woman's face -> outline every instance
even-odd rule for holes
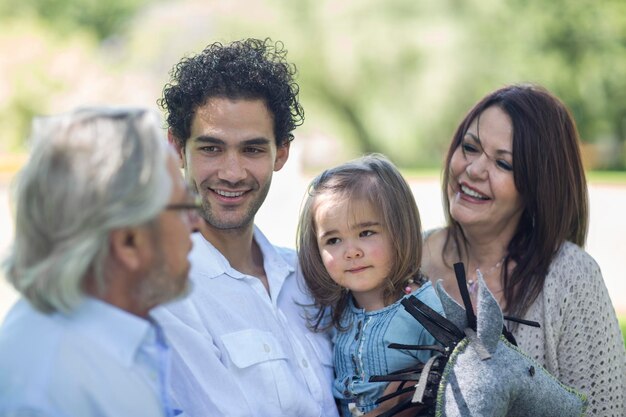
[[[471,123],[460,144],[454,152],[450,162],[450,171],[448,187],[449,206],[451,217],[461,225],[466,232],[474,230],[497,234],[508,233],[512,236],[516,229],[523,209],[522,200],[514,184],[513,159],[512,149],[513,129],[510,118],[500,107],[492,106],[483,111],[480,116]]]

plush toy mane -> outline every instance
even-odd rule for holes
[[[507,417],[536,416],[582,416],[588,403],[585,396],[562,384],[542,367],[518,348],[513,337],[504,326],[504,318],[497,302],[485,284],[482,275],[478,272],[478,292],[477,317],[474,313],[466,286],[463,264],[455,264],[455,271],[465,309],[446,293],[439,280],[436,286],[446,317],[440,315],[412,295],[401,302],[407,311],[417,320],[440,342],[442,346],[415,346],[391,344],[390,348],[409,350],[431,350],[437,353],[426,363],[419,363],[414,367],[403,369],[388,375],[371,377],[370,381],[402,381],[400,388],[394,393],[379,399],[379,403],[400,395],[406,396],[397,405],[378,417],[389,417],[414,407],[415,417],[430,416],[462,417],[479,416]],[[508,318],[524,324],[539,325],[532,322]]]

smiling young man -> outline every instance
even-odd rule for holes
[[[274,247],[254,224],[254,217],[267,196],[273,173],[280,170],[288,159],[292,132],[305,116],[297,98],[298,87],[293,79],[295,68],[284,60],[286,52],[280,43],[250,39],[225,45],[214,43],[196,56],[184,59],[175,66],[160,104],[167,114],[169,140],[177,148],[188,183],[201,195],[203,224],[193,237],[194,247],[190,257],[193,288],[189,298],[162,308],[157,315],[174,349],[171,390],[179,408],[189,416],[337,416],[337,411],[331,391],[332,369],[331,347],[326,335],[307,330],[302,306],[312,302],[304,293],[295,250]]]

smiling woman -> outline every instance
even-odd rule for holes
[[[508,236],[512,234],[518,223],[523,210],[523,202],[516,188],[513,172],[513,132],[510,118],[500,107],[488,107],[480,116],[473,120],[462,139],[460,144],[454,151],[450,160],[448,188],[447,192],[450,214],[457,222],[462,223],[465,231],[470,228],[481,234],[493,232],[494,236]],[[501,265],[502,255],[494,265]]]
[[[474,280],[479,271],[505,314],[540,323],[541,328],[512,325],[511,329],[521,349],[536,360],[562,382],[588,394],[590,415],[624,416],[626,384],[626,355],[615,313],[599,268],[594,259],[582,249],[586,240],[589,211],[586,180],[581,161],[578,133],[573,118],[563,103],[543,88],[530,85],[511,85],[489,94],[473,107],[456,130],[447,154],[442,187],[447,227],[426,233],[424,271],[433,282],[442,278],[444,288],[454,298],[461,301],[452,266],[456,262],[464,262],[469,280]],[[610,370],[604,363],[616,364]]]

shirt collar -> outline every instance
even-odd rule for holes
[[[245,275],[236,270],[231,267],[229,262],[215,247],[198,232],[192,234],[193,248],[189,256],[191,265],[191,270],[190,275],[193,279],[197,277],[212,278],[216,278],[223,275],[227,275],[236,279],[242,279]],[[269,241],[255,224],[253,237],[259,246],[263,256],[264,262],[264,266],[267,276],[277,277],[283,277],[282,280],[295,270],[293,266],[289,263]]]
[[[154,342],[156,338],[154,326],[151,322],[97,299],[86,297],[76,310],[68,316],[74,328],[85,336],[99,345],[126,366],[131,366],[135,359],[136,353],[144,343]]]

